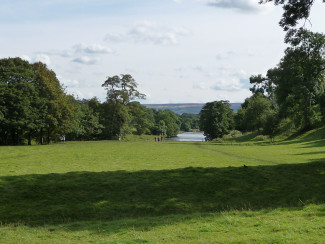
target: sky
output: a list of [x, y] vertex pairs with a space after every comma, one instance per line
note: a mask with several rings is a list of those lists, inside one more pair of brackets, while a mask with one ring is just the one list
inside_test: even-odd
[[[265, 74], [269, 68], [275, 67], [283, 56], [286, 46], [283, 41], [285, 33], [278, 24], [282, 14], [282, 7], [271, 4], [258, 5], [258, 0], [49, 0], [2, 0], [0, 10], [0, 58], [20, 57], [32, 63], [41, 61], [54, 71], [67, 93], [72, 94], [80, 99], [89, 99], [96, 96], [103, 103], [106, 98], [106, 91], [101, 86], [108, 77], [123, 74], [130, 74], [138, 84], [138, 90], [148, 96], [142, 103], [204, 103], [219, 100], [227, 100], [231, 102], [243, 102], [245, 98], [251, 96], [249, 79], [250, 75]], [[311, 22], [306, 22], [306, 27], [314, 31], [325, 33], [325, 5], [318, 1], [313, 7], [310, 18]]]

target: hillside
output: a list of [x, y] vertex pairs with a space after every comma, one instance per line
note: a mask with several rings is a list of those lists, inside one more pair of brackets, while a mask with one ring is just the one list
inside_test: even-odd
[[[165, 109], [170, 110], [178, 114], [189, 113], [195, 114], [199, 114], [199, 113], [204, 105], [204, 103], [177, 103], [173, 104], [143, 104], [144, 106], [158, 110], [163, 110]], [[241, 103], [231, 103], [231, 107], [234, 111], [235, 113], [240, 107]]]

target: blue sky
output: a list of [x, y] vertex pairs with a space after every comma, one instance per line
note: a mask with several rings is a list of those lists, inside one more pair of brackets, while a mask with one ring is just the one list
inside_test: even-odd
[[[21, 57], [31, 62], [40, 61], [45, 62], [50, 69], [54, 70], [62, 84], [66, 87], [67, 92], [82, 98], [89, 98], [96, 96], [104, 102], [106, 92], [101, 86], [107, 76], [130, 73], [138, 83], [139, 90], [147, 95], [146, 103], [206, 102], [224, 99], [234, 102], [241, 102], [250, 95], [248, 78], [253, 74], [264, 73], [279, 62], [285, 48], [283, 41], [284, 33], [278, 25], [282, 12], [280, 7], [275, 8], [272, 4], [258, 5], [258, 0], [94, 0], [53, 0], [49, 1], [35, 0], [2, 0], [0, 11], [0, 48], [1, 58], [12, 57]], [[313, 8], [311, 17], [312, 25], [306, 26], [314, 31], [325, 32], [324, 22], [325, 4], [317, 3]]]

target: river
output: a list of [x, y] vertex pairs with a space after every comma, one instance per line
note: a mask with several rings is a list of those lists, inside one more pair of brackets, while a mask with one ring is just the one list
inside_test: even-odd
[[179, 134], [175, 137], [170, 138], [169, 140], [176, 141], [204, 141], [205, 139], [205, 135], [204, 137], [203, 132], [187, 132]]

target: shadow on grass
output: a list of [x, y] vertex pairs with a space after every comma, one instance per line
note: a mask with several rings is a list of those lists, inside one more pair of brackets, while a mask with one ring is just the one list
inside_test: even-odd
[[0, 223], [7, 224], [23, 223], [32, 226], [37, 226], [46, 224], [51, 225], [84, 221], [106, 221], [160, 216], [174, 214], [181, 214], [206, 213], [227, 210], [255, 210], [279, 208], [297, 208], [310, 203], [319, 204], [325, 202], [325, 160], [304, 164], [248, 167], [209, 168], [189, 168], [169, 170], [129, 172], [125, 171], [103, 172], [74, 172], [62, 174], [30, 175], [0, 177]]
[[316, 155], [320, 154], [325, 155], [325, 152], [323, 151], [318, 151], [316, 152], [309, 152], [294, 154], [297, 155]]

